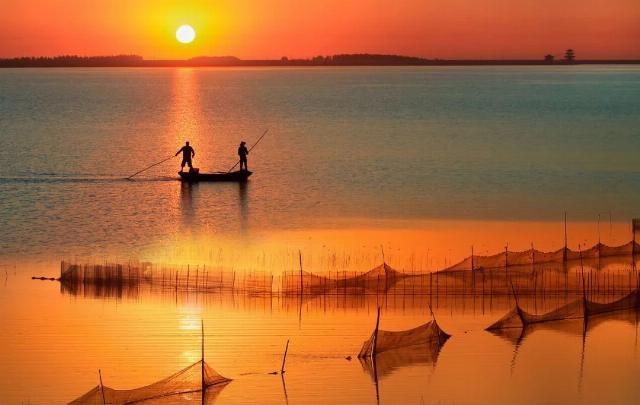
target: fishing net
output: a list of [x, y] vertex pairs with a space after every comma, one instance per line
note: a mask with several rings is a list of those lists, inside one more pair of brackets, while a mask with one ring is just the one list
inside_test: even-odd
[[525, 327], [521, 328], [491, 329], [491, 333], [511, 343], [515, 348], [512, 363], [514, 368], [516, 359], [519, 349], [528, 337], [539, 331], [550, 331], [574, 337], [580, 337], [583, 341], [583, 348], [589, 332], [603, 324], [610, 322], [624, 322], [637, 327], [640, 320], [638, 311], [635, 309], [626, 309], [614, 312], [606, 313], [606, 316], [602, 315], [581, 319], [569, 319], [551, 322], [538, 323], [530, 324]]
[[386, 263], [384, 263], [364, 273], [341, 271], [324, 276], [307, 272], [288, 272], [283, 274], [282, 278], [283, 282], [282, 291], [288, 294], [324, 294], [337, 291], [364, 292], [371, 292], [382, 293], [386, 292], [399, 281], [407, 277], [407, 275], [394, 269]]
[[387, 351], [376, 355], [375, 359], [369, 356], [361, 357], [359, 359], [363, 369], [373, 377], [384, 377], [391, 374], [396, 370], [411, 365], [435, 365], [437, 361], [442, 345], [419, 344]]
[[517, 305], [505, 315], [487, 328], [485, 330], [493, 330], [513, 328], [522, 328], [531, 324], [580, 318], [584, 317], [584, 304], [583, 299], [578, 299], [547, 313], [541, 314], [531, 314], [525, 311]]
[[283, 274], [282, 279], [282, 291], [286, 294], [320, 294], [335, 290], [337, 287], [337, 283], [335, 279], [304, 271], [302, 272], [288, 272]]
[[522, 311], [519, 306], [516, 306], [503, 316], [495, 322], [486, 328], [486, 330], [490, 331], [507, 329], [522, 328], [525, 326], [521, 314]]
[[372, 356], [374, 352], [377, 356], [389, 351], [412, 347], [421, 348], [426, 351], [439, 350], [444, 344], [450, 336], [440, 328], [436, 321], [434, 320], [412, 329], [403, 331], [396, 331], [374, 330], [370, 338], [364, 342], [362, 347], [358, 355], [359, 359]]
[[357, 287], [376, 290], [386, 290], [394, 284], [398, 280], [405, 276], [385, 263], [363, 274], [350, 278], [351, 279], [338, 280], [338, 287]]
[[533, 249], [522, 251], [507, 251], [492, 255], [486, 256], [472, 255], [459, 262], [443, 270], [445, 271], [468, 270], [483, 269], [493, 269], [514, 266], [521, 266], [534, 264], [551, 263], [557, 263], [575, 261], [582, 259], [584, 260], [634, 255], [640, 252], [640, 245], [633, 241], [620, 246], [609, 246], [599, 243], [589, 249], [581, 251], [577, 251], [565, 248], [550, 252], [545, 252]]
[[585, 302], [586, 308], [585, 308], [587, 316], [591, 316], [630, 309], [638, 308], [639, 304], [639, 291], [636, 290], [619, 299], [608, 303], [601, 303], [588, 300]]
[[193, 393], [199, 393], [196, 399], [201, 399], [202, 386], [205, 386], [205, 398], [218, 392], [231, 381], [217, 373], [205, 361], [203, 369], [203, 361], [201, 360], [164, 379], [144, 387], [127, 390], [118, 390], [105, 386], [97, 386], [69, 404], [76, 405], [93, 404], [98, 405], [108, 404], [113, 405], [133, 404], [143, 402], [147, 404], [166, 404], [185, 403], [194, 400]]
[[630, 293], [616, 300], [606, 303], [595, 302], [584, 298], [577, 299], [554, 310], [543, 314], [532, 314], [525, 311], [518, 305], [486, 329], [490, 331], [495, 330], [514, 328], [524, 328], [530, 325], [548, 322], [559, 321], [574, 319], [585, 319], [592, 316], [631, 309], [636, 309], [640, 306], [639, 291], [635, 290]]
[[159, 266], [146, 262], [142, 263], [134, 262], [125, 265], [116, 263], [90, 264], [79, 264], [62, 261], [60, 268], [60, 280], [62, 292], [74, 295], [117, 297], [136, 294], [143, 288], [156, 288], [177, 291], [217, 292], [228, 291], [238, 292], [254, 295], [267, 295], [273, 292], [273, 276], [264, 272], [238, 272], [225, 270], [219, 267], [193, 266]]

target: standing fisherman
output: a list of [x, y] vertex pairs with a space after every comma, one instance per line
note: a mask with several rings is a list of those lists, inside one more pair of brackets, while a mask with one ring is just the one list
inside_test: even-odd
[[242, 141], [238, 149], [238, 153], [240, 160], [240, 171], [242, 171], [244, 166], [244, 171], [248, 171], [247, 162], [247, 156], [249, 152], [245, 145], [246, 145], [244, 141]]
[[176, 156], [182, 152], [183, 156], [182, 162], [181, 165], [181, 173], [183, 170], [186, 163], [191, 171], [193, 169], [192, 162], [192, 157], [195, 157], [195, 152], [193, 148], [189, 145], [189, 141], [186, 141], [186, 144], [174, 155]]

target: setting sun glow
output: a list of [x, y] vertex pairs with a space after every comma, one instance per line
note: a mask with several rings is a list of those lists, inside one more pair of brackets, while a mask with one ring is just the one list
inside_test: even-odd
[[186, 44], [190, 43], [194, 40], [196, 35], [195, 31], [191, 26], [187, 25], [181, 25], [176, 31], [176, 37], [178, 41], [184, 44]]

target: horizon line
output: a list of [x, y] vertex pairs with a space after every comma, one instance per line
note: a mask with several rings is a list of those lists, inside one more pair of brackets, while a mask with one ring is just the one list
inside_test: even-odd
[[0, 68], [53, 68], [76, 67], [80, 68], [119, 67], [312, 67], [383, 66], [521, 66], [568, 66], [589, 64], [596, 65], [608, 64], [631, 65], [640, 64], [640, 59], [577, 59], [573, 50], [568, 49], [562, 59], [550, 54], [538, 59], [429, 59], [420, 57], [389, 54], [340, 54], [324, 56], [317, 56], [305, 59], [290, 59], [285, 56], [278, 59], [243, 59], [233, 56], [197, 56], [186, 59], [146, 59], [140, 55], [130, 54], [89, 56], [69, 55], [47, 56], [27, 56], [11, 58], [0, 58]]
[[[360, 52], [356, 53], [320, 54], [308, 57], [293, 57], [283, 56], [279, 58], [242, 58], [232, 55], [198, 55], [186, 58], [150, 58], [134, 53], [96, 54], [92, 55], [72, 53], [65, 53], [54, 55], [33, 55], [11, 56], [0, 56], [0, 60], [4, 61], [26, 59], [50, 59], [73, 58], [81, 59], [134, 58], [146, 62], [159, 62], [163, 61], [178, 62], [187, 62], [202, 59], [212, 59], [245, 61], [307, 61], [320, 58], [361, 57], [394, 58], [413, 59], [427, 61], [539, 61], [551, 56], [556, 61], [564, 60], [561, 54], [558, 58], [553, 54], [549, 53], [538, 58], [531, 57], [513, 58], [497, 58], [493, 57], [485, 58], [467, 58], [463, 57], [451, 58], [429, 57], [411, 55], [407, 55], [396, 53], [381, 53]], [[576, 62], [581, 61], [640, 61], [640, 57], [619, 57], [617, 58], [593, 58], [575, 59]]]

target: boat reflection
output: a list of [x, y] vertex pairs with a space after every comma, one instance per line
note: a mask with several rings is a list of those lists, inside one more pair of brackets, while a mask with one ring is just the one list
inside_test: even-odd
[[198, 183], [181, 182], [180, 193], [180, 203], [182, 218], [182, 224], [187, 227], [193, 225], [196, 213], [193, 204], [194, 196], [197, 197], [198, 193]]
[[249, 187], [248, 182], [237, 182], [238, 190], [238, 195], [240, 219], [240, 228], [241, 234], [246, 235], [248, 230], [249, 224], [249, 212], [248, 189]]

